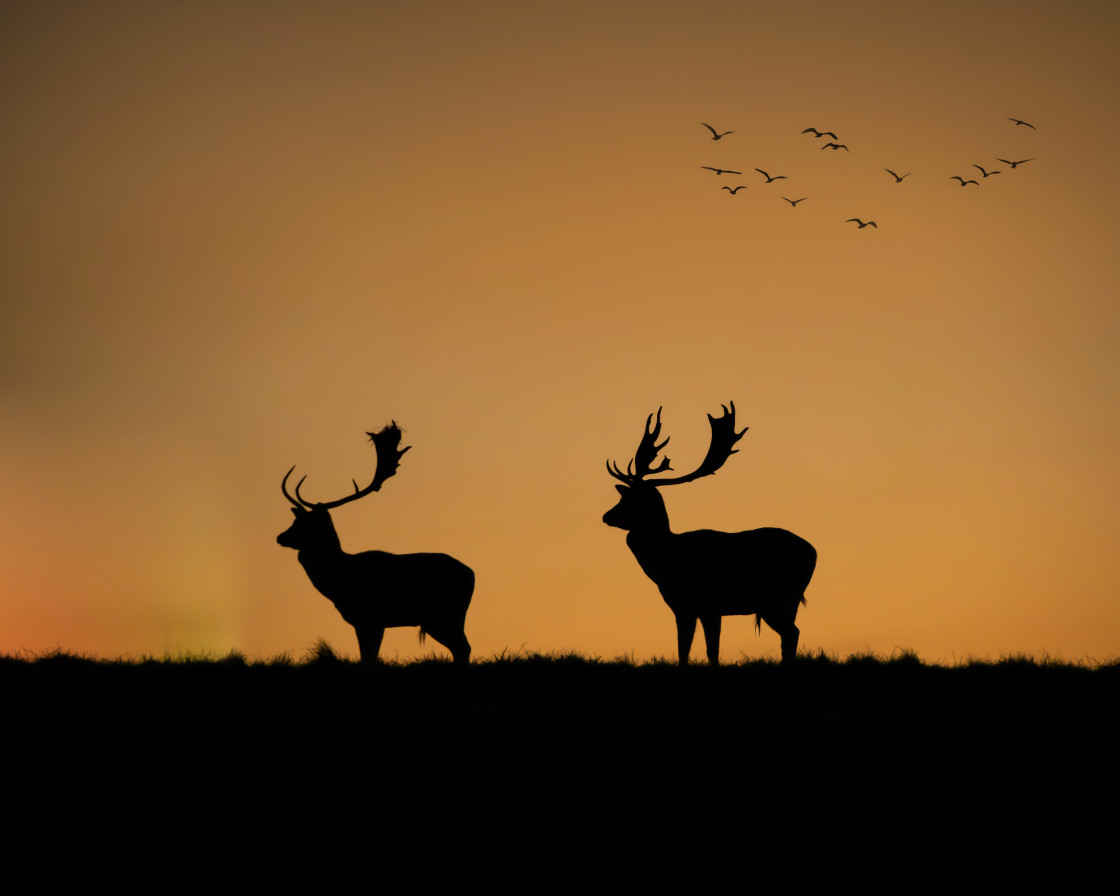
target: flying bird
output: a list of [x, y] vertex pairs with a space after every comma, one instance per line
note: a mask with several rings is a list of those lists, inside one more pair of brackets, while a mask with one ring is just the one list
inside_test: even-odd
[[741, 189], [748, 188], [744, 185], [740, 185], [734, 188], [725, 186], [720, 189], [729, 191], [733, 196]]
[[853, 222], [857, 223], [858, 229], [862, 229], [867, 226], [871, 226], [877, 228], [876, 222], [872, 221], [864, 222], [856, 217], [851, 219], [847, 219], [844, 223]]
[[783, 199], [788, 202], [794, 207], [800, 202], [804, 201], [808, 197], [803, 197], [797, 200], [792, 200], [786, 197], [782, 196]]
[[974, 184], [979, 185], [979, 182], [972, 180], [966, 180], [959, 176], [953, 176], [949, 179], [956, 179], [960, 181], [962, 188], [968, 184]]
[[996, 170], [988, 171], [981, 166], [975, 164], [971, 166], [979, 169], [985, 178], [986, 178], [992, 175], [1002, 173], [1000, 170]]
[[1029, 159], [1017, 161], [1011, 161], [1004, 159], [997, 159], [1006, 164], [1011, 166], [1013, 171], [1017, 166], [1025, 163], [1026, 162], [1034, 160], [1033, 158]]
[[708, 166], [700, 166], [704, 169], [712, 171], [719, 175], [727, 173], [736, 174], [743, 174], [739, 171], [734, 171], [716, 168]]
[[1016, 126], [1024, 125], [1036, 130], [1035, 126], [1027, 122], [1009, 117], [1008, 121], [1009, 120], [1013, 121]]
[[835, 151], [842, 148], [846, 151], [850, 151], [846, 145], [840, 144], [833, 142], [829, 142], [831, 143], [826, 144], [821, 147], [822, 150], [826, 149], [831, 148]]
[[895, 179], [895, 183], [901, 183], [904, 178], [910, 176], [911, 172], [900, 176], [893, 171], [889, 169], [883, 169], [888, 173], [892, 175]]
[[832, 132], [821, 132], [811, 127], [802, 131], [801, 134], [812, 133], [817, 138], [824, 136], [832, 137], [835, 140], [839, 138]]
[[781, 175], [775, 176], [771, 176], [766, 172], [761, 169], [755, 169], [754, 170], [764, 175], [763, 176], [767, 178], [766, 182], [769, 183], [775, 180], [780, 179], [787, 179], [787, 176]]
[[717, 132], [715, 128], [707, 124], [702, 122], [701, 124], [712, 132], [713, 135], [712, 140], [718, 140], [727, 135], [735, 132], [733, 131], [729, 131], [721, 133]]

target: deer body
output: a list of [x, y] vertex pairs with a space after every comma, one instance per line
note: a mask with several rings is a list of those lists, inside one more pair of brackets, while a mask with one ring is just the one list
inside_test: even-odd
[[[796, 591], [799, 605], [815, 566], [816, 552], [810, 544], [787, 530], [776, 528], [761, 528], [736, 533], [702, 530], [670, 534], [667, 538], [651, 541], [629, 534], [627, 543], [645, 574], [656, 584], [671, 610], [699, 618], [715, 613], [719, 615], [756, 615], [770, 624], [781, 608], [773, 606], [775, 593]], [[802, 581], [785, 582], [789, 569], [803, 570]], [[750, 570], [750, 577], [742, 581], [745, 568]]]
[[764, 528], [732, 533], [707, 530], [673, 533], [658, 486], [676, 484], [714, 473], [734, 451], [730, 448], [744, 433], [734, 433], [734, 404], [729, 413], [718, 421], [712, 417], [713, 445], [700, 468], [690, 475], [673, 479], [648, 480], [643, 477], [669, 468], [667, 459], [655, 470], [649, 467], [664, 444], [655, 444], [661, 423], [647, 433], [627, 473], [615, 467], [611, 474], [626, 484], [617, 486], [620, 502], [603, 516], [604, 523], [629, 531], [625, 541], [645, 573], [656, 585], [677, 620], [679, 664], [686, 666], [698, 619], [704, 629], [708, 660], [717, 665], [722, 616], [732, 615], [756, 615], [756, 628], [763, 620], [781, 636], [783, 662], [795, 658], [800, 633], [794, 620], [816, 566], [817, 552], [809, 542], [782, 528]]
[[[351, 555], [343, 550], [328, 509], [353, 499], [355, 495], [326, 505], [303, 502], [296, 487], [296, 500], [286, 493], [286, 475], [281, 489], [293, 504], [294, 523], [276, 538], [279, 544], [297, 550], [297, 557], [315, 588], [332, 602], [345, 621], [355, 627], [362, 661], [377, 659], [386, 627], [419, 626], [421, 639], [427, 634], [450, 650], [456, 663], [468, 663], [471, 649], [464, 632], [465, 618], [473, 593], [475, 577], [470, 567], [443, 553], [396, 554], [373, 550]], [[389, 456], [387, 428], [373, 437], [381, 456]], [[380, 457], [378, 475], [366, 490], [354, 493], [359, 497], [371, 491], [396, 470], [382, 473]], [[391, 460], [399, 460], [400, 451]]]
[[[373, 624], [382, 627], [419, 626], [426, 631], [440, 628], [440, 621], [457, 616], [463, 621], [473, 592], [474, 574], [470, 568], [446, 554], [429, 553], [395, 554], [379, 551], [368, 551], [357, 554], [344, 553], [330, 566], [325, 565], [322, 557], [299, 555], [299, 559], [314, 587], [332, 602], [345, 620], [352, 625]], [[432, 596], [429, 600], [417, 601], [411, 590]], [[355, 587], [353, 583], [364, 581], [372, 584]]]

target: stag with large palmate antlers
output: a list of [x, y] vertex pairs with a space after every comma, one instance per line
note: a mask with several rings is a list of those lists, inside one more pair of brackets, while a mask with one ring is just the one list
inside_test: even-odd
[[756, 615], [756, 630], [763, 621], [781, 636], [782, 663], [795, 659], [800, 632], [794, 621], [815, 568], [817, 551], [805, 540], [781, 528], [763, 528], [733, 533], [706, 530], [672, 533], [660, 487], [685, 483], [716, 473], [737, 449], [733, 447], [747, 431], [735, 432], [735, 410], [733, 402], [718, 419], [708, 414], [712, 432], [710, 447], [701, 465], [690, 474], [671, 478], [651, 479], [646, 477], [672, 470], [668, 457], [652, 465], [669, 440], [658, 443], [661, 427], [661, 410], [647, 418], [646, 431], [626, 472], [608, 461], [607, 471], [623, 484], [616, 486], [621, 501], [604, 515], [602, 522], [628, 531], [626, 541], [645, 574], [654, 581], [676, 618], [679, 665], [687, 665], [698, 619], [703, 626], [709, 663], [718, 666], [722, 617], [728, 615]]
[[419, 626], [421, 642], [427, 634], [450, 650], [456, 665], [469, 663], [471, 648], [464, 631], [466, 614], [473, 594], [475, 579], [473, 571], [460, 561], [441, 553], [395, 554], [374, 550], [352, 555], [343, 551], [329, 511], [379, 490], [385, 481], [396, 473], [401, 457], [410, 448], [399, 449], [401, 431], [394, 421], [376, 433], [368, 433], [377, 453], [377, 466], [372, 482], [361, 489], [354, 480], [354, 493], [333, 501], [313, 503], [302, 498], [300, 491], [306, 476], [297, 482], [294, 498], [285, 487], [294, 467], [283, 477], [282, 492], [291, 504], [295, 519], [291, 527], [277, 537], [278, 544], [298, 550], [299, 560], [315, 588], [332, 601], [346, 622], [355, 627], [361, 660], [376, 662], [386, 627]]

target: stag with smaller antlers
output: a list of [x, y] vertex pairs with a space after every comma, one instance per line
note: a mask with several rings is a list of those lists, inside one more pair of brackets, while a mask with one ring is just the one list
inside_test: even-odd
[[706, 530], [672, 533], [660, 487], [686, 483], [716, 473], [736, 450], [734, 446], [747, 431], [735, 432], [735, 410], [733, 401], [720, 418], [708, 415], [712, 433], [710, 447], [701, 465], [690, 474], [673, 478], [649, 479], [653, 475], [672, 470], [667, 456], [656, 466], [652, 465], [669, 440], [658, 443], [661, 427], [661, 410], [647, 418], [646, 431], [626, 472], [608, 461], [607, 471], [623, 484], [616, 486], [621, 500], [603, 516], [603, 523], [628, 531], [626, 541], [646, 576], [653, 580], [676, 618], [679, 665], [687, 665], [698, 619], [703, 627], [709, 664], [718, 665], [722, 616], [755, 614], [756, 630], [763, 621], [781, 636], [782, 663], [795, 660], [800, 631], [794, 621], [816, 566], [817, 554], [812, 544], [784, 529], [764, 528], [734, 533]]
[[293, 506], [294, 524], [276, 538], [280, 545], [298, 550], [298, 558], [315, 588], [333, 602], [345, 621], [356, 629], [361, 661], [376, 661], [386, 627], [419, 626], [421, 642], [427, 634], [450, 650], [456, 665], [469, 663], [471, 648], [464, 631], [466, 614], [473, 594], [475, 579], [472, 569], [448, 555], [437, 553], [395, 554], [374, 550], [352, 555], [343, 551], [329, 511], [379, 490], [385, 481], [396, 473], [401, 458], [410, 448], [399, 449], [401, 431], [394, 421], [376, 433], [368, 433], [377, 453], [377, 465], [372, 482], [362, 489], [354, 481], [354, 493], [334, 501], [313, 503], [303, 499], [300, 490], [306, 477], [297, 482], [294, 498], [285, 487], [295, 467], [291, 468], [282, 480], [282, 493]]

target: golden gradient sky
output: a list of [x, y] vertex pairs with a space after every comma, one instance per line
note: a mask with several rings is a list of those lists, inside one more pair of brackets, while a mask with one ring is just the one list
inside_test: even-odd
[[[333, 499], [373, 470], [365, 432], [396, 418], [413, 448], [382, 492], [334, 513], [344, 548], [449, 552], [475, 568], [479, 582], [466, 629], [479, 658], [507, 648], [647, 657], [675, 653], [672, 616], [615, 531], [600, 522], [616, 496], [603, 461], [631, 456], [647, 414], [661, 404], [675, 468], [698, 464], [707, 444], [706, 414], [733, 399], [749, 435], [719, 475], [665, 492], [674, 529], [787, 527], [815, 543], [821, 559], [799, 620], [802, 648], [839, 653], [912, 647], [929, 661], [1020, 652], [1101, 659], [1120, 653], [1117, 546], [1120, 541], [1120, 264], [1117, 260], [1120, 6], [1110, 2], [785, 3], [231, 3], [6, 3], [0, 6], [0, 227], [0, 446], [6, 509], [0, 520], [0, 651], [60, 647], [106, 655], [241, 649], [254, 656], [301, 652], [319, 636], [356, 653], [353, 633], [274, 538], [291, 520], [279, 479], [296, 463], [309, 498]], [[722, 657], [778, 656], [778, 636], [745, 618], [725, 620]], [[414, 628], [389, 632], [382, 656], [420, 656]], [[836, 131], [851, 153], [820, 151], [807, 126]], [[973, 163], [1005, 170], [977, 187], [956, 184]], [[700, 122], [737, 132], [714, 144]], [[843, 223], [851, 216], [877, 220], [879, 230]], [[1009, 172], [996, 158], [1036, 160]], [[766, 185], [754, 167], [789, 177]], [[883, 167], [914, 174], [896, 186]], [[718, 178], [701, 165], [744, 171]]]

